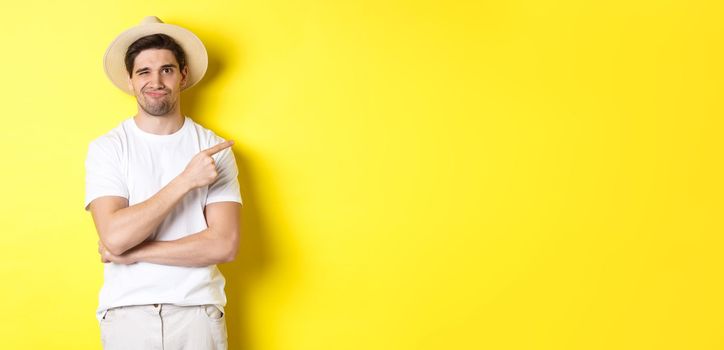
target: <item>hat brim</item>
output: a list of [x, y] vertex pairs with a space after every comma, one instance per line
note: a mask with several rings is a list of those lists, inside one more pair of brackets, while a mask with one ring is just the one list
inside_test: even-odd
[[198, 37], [190, 31], [179, 26], [165, 23], [151, 23], [136, 26], [129, 29], [120, 34], [109, 46], [104, 55], [104, 71], [113, 84], [126, 93], [134, 95], [133, 90], [129, 88], [128, 83], [129, 75], [125, 66], [125, 55], [129, 46], [138, 39], [148, 35], [160, 33], [165, 34], [173, 38], [184, 50], [189, 71], [186, 84], [181, 90], [185, 90], [193, 86], [201, 80], [207, 70], [208, 58], [206, 48]]

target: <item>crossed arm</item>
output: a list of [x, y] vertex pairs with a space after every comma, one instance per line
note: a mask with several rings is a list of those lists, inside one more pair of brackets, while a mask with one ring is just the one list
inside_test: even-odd
[[239, 241], [239, 232], [238, 228], [240, 204], [235, 202], [220, 202], [207, 205], [205, 211], [208, 228], [197, 233], [172, 241], [147, 241], [124, 254], [132, 261], [144, 261], [158, 264], [182, 266], [205, 266], [234, 261]]
[[223, 149], [231, 146], [233, 142], [227, 141], [199, 153], [189, 164], [183, 173], [170, 182], [154, 195], [145, 201], [129, 207], [127, 198], [115, 196], [108, 196], [97, 198], [90, 203], [90, 208], [100, 239], [98, 243], [102, 262], [112, 262], [122, 264], [132, 264], [140, 261], [161, 264], [181, 266], [205, 266], [232, 261], [237, 253], [239, 238], [239, 215], [240, 204], [235, 202], [220, 202], [208, 204], [205, 208], [204, 213], [207, 223], [207, 229], [173, 241], [146, 241], [183, 197], [191, 190], [212, 183], [218, 174], [211, 156]]

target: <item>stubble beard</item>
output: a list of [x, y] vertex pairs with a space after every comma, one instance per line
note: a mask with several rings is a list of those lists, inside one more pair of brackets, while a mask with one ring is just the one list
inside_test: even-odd
[[139, 105], [144, 111], [150, 115], [155, 116], [162, 116], [168, 114], [174, 107], [176, 101], [170, 101], [170, 97], [167, 95], [162, 99], [158, 101], [155, 101], [149, 98], [148, 99], [144, 93], [137, 100]]

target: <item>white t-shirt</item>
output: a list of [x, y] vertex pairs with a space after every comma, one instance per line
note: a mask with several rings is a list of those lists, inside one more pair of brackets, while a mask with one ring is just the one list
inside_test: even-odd
[[[155, 194], [183, 171], [191, 159], [199, 152], [225, 140], [185, 116], [183, 127], [173, 134], [165, 135], [151, 134], [140, 129], [131, 116], [109, 132], [90, 142], [86, 162], [86, 180], [85, 211], [91, 201], [102, 196], [119, 196], [127, 198], [130, 206], [146, 200]], [[99, 296], [99, 305], [96, 312], [99, 322], [106, 309], [118, 306], [167, 303], [185, 306], [191, 305], [214, 304], [223, 312], [227, 300], [224, 292], [225, 280], [216, 265], [201, 267], [185, 267], [138, 262], [130, 265], [111, 263], [104, 264], [104, 283]], [[194, 189], [185, 195], [148, 239], [162, 241], [175, 240], [201, 231], [208, 228], [203, 210], [207, 204], [226, 201], [242, 203], [237, 177], [238, 171], [231, 147], [214, 154], [219, 176], [211, 185]]]

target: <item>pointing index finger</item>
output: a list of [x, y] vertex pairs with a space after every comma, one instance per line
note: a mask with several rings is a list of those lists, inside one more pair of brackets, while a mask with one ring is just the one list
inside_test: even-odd
[[231, 140], [228, 140], [223, 142], [209, 148], [203, 151], [201, 152], [203, 152], [210, 156], [215, 154], [222, 150], [232, 146], [235, 142]]

